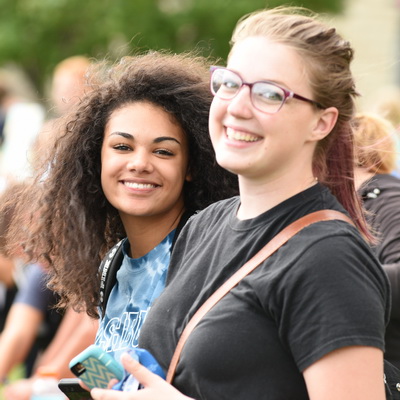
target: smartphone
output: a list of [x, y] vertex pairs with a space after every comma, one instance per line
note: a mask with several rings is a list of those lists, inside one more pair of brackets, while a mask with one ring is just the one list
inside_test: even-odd
[[69, 365], [71, 371], [78, 377], [91, 389], [95, 387], [100, 388], [107, 388], [109, 381], [112, 379], [122, 380], [124, 376], [124, 368], [109, 354], [96, 345], [91, 345], [78, 355], [72, 359]]
[[64, 378], [59, 381], [58, 386], [63, 393], [71, 400], [93, 400], [89, 392], [81, 387], [79, 383], [79, 379], [75, 378]]

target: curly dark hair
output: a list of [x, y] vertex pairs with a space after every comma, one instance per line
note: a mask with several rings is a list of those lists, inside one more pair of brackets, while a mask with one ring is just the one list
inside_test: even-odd
[[[64, 119], [49, 158], [46, 172], [38, 171], [36, 180], [19, 200], [22, 209], [30, 208], [29, 233], [23, 233], [24, 248], [30, 256], [46, 264], [51, 272], [50, 286], [61, 295], [61, 306], [70, 305], [77, 310], [85, 310], [91, 317], [97, 317], [97, 307], [99, 303], [99, 285], [98, 266], [106, 251], [126, 234], [118, 212], [107, 200], [101, 186], [101, 150], [105, 126], [112, 112], [129, 103], [146, 101], [161, 107], [180, 124], [187, 136], [189, 145], [189, 164], [192, 180], [185, 183], [184, 190], [185, 209], [190, 210], [199, 210], [218, 200], [233, 196], [238, 193], [236, 177], [218, 166], [208, 133], [208, 115], [212, 96], [209, 92], [207, 59], [189, 54], [174, 54], [151, 52], [143, 55], [125, 57], [117, 65], [109, 66], [102, 64], [89, 74], [90, 90], [71, 113]], [[14, 233], [14, 240], [22, 241], [18, 237], [19, 228]], [[23, 222], [23, 210], [20, 218]]]

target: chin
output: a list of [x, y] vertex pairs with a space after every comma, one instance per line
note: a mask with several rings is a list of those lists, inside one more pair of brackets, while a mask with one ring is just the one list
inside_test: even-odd
[[236, 165], [233, 165], [232, 160], [221, 160], [217, 159], [217, 162], [219, 166], [228, 171], [232, 173], [237, 175], [239, 171]]

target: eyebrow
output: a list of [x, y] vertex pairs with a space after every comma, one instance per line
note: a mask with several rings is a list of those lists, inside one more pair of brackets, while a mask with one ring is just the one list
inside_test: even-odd
[[[180, 141], [173, 137], [165, 136], [159, 136], [161, 137], [156, 137], [153, 141], [153, 143], [160, 143], [164, 141], [173, 141], [179, 144], [181, 144]], [[110, 136], [121, 136], [125, 138], [130, 140], [134, 140], [134, 136], [131, 134], [123, 132], [116, 131], [111, 133]]]
[[[269, 79], [264, 78], [253, 81], [252, 83], [259, 82], [264, 82], [276, 84], [280, 86], [282, 86], [286, 88], [288, 87], [286, 83], [285, 85], [285, 82], [275, 79]], [[224, 68], [232, 72], [233, 72], [239, 76], [242, 80], [248, 83], [250, 83], [242, 78], [242, 75], [236, 70], [226, 67]]]

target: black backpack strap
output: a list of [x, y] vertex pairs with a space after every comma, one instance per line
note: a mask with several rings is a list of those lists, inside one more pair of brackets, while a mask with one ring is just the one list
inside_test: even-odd
[[100, 301], [101, 317], [103, 318], [105, 314], [106, 305], [112, 288], [116, 281], [116, 275], [122, 263], [123, 257], [122, 245], [126, 239], [123, 239], [112, 247], [108, 252], [101, 262], [99, 267], [100, 283]]

